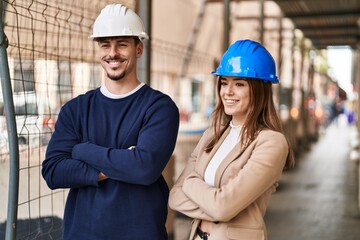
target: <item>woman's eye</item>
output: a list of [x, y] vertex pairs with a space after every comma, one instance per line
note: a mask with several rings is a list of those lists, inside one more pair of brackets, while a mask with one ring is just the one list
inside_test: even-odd
[[244, 82], [238, 82], [237, 81], [236, 86], [242, 87], [246, 85]]

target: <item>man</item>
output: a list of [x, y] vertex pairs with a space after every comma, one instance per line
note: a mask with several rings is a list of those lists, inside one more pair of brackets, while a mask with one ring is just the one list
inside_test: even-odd
[[98, 42], [101, 64], [106, 73], [105, 83], [101, 87], [90, 91], [71, 100], [63, 106], [59, 114], [54, 133], [49, 143], [42, 167], [42, 175], [51, 189], [70, 188], [65, 209], [63, 225], [63, 239], [89, 240], [110, 239], [167, 239], [165, 225], [167, 214], [168, 187], [161, 174], [173, 152], [176, 141], [179, 123], [179, 115], [177, 107], [168, 96], [151, 88], [137, 79], [136, 65], [144, 49], [141, 39], [148, 38], [140, 18], [131, 10], [120, 4], [110, 4], [103, 9], [95, 22], [91, 38]]

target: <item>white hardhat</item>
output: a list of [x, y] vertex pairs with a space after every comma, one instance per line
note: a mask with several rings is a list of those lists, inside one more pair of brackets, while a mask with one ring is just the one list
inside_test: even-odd
[[143, 22], [137, 14], [132, 10], [120, 4], [111, 4], [103, 8], [101, 12], [95, 21], [93, 28], [93, 34], [89, 37], [92, 39], [100, 37], [130, 36], [136, 36], [140, 39], [147, 39], [149, 38], [147, 34], [144, 30]]

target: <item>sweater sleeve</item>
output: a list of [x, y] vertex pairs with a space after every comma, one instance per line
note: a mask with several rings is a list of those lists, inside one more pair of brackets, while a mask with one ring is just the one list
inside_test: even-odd
[[76, 122], [73, 117], [72, 112], [68, 105], [65, 105], [61, 110], [55, 126], [55, 130], [49, 143], [47, 149], [45, 159], [42, 164], [42, 174], [49, 188], [53, 189], [60, 188], [77, 188], [87, 186], [98, 186], [98, 179], [99, 171], [88, 164], [82, 161], [72, 158], [71, 152], [73, 147], [81, 141], [81, 138], [76, 130]]
[[266, 133], [259, 137], [258, 141], [250, 157], [245, 165], [234, 178], [230, 180], [225, 184], [219, 187], [210, 187], [194, 170], [185, 180], [182, 188], [185, 194], [201, 208], [206, 213], [212, 217], [217, 221], [227, 221], [235, 216], [258, 198], [279, 179], [285, 163], [288, 150], [287, 142], [282, 134], [273, 132], [270, 134]]
[[80, 160], [102, 172], [111, 179], [134, 184], [149, 185], [153, 183], [160, 177], [162, 172], [171, 156], [175, 147], [179, 124], [179, 113], [177, 107], [169, 97], [159, 99], [152, 104], [147, 110], [143, 125], [139, 133], [138, 141], [137, 145], [129, 149], [119, 149], [101, 146], [88, 142], [77, 144], [73, 149], [72, 154], [73, 158]]

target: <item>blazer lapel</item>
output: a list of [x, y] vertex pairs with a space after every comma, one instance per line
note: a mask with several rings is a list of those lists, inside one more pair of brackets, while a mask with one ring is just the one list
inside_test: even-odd
[[203, 153], [203, 154], [199, 159], [198, 173], [202, 175], [204, 178], [205, 171], [210, 161], [225, 139], [229, 133], [230, 129], [230, 127], [228, 127], [222, 135], [219, 140], [211, 151], [211, 152], [207, 154]]
[[238, 142], [225, 158], [221, 163], [218, 168], [215, 175], [215, 186], [219, 187], [220, 185], [220, 181], [223, 174], [228, 165], [236, 159], [242, 154], [245, 149], [246, 148], [242, 147], [240, 142]]

